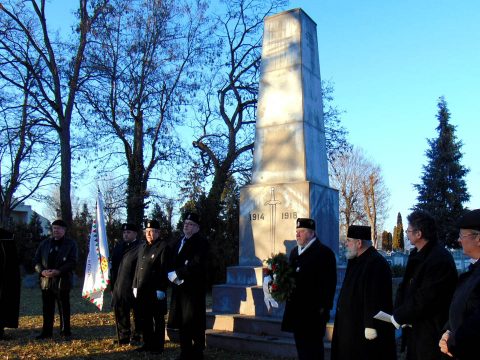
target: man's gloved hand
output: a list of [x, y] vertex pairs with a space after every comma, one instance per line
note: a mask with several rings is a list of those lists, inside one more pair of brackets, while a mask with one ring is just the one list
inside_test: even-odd
[[133, 294], [136, 299], [137, 296], [137, 288], [133, 288]]
[[166, 296], [165, 292], [157, 290], [156, 292], [156, 296], [158, 300], [163, 300], [167, 297]]
[[365, 328], [365, 338], [368, 340], [372, 340], [376, 338], [377, 338], [377, 333], [376, 329], [372, 328]]

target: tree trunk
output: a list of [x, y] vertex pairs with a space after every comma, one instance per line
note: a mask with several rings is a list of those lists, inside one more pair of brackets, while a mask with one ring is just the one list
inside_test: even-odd
[[58, 132], [60, 141], [61, 159], [61, 172], [60, 195], [61, 218], [70, 226], [72, 222], [71, 188], [71, 161], [72, 155], [71, 146], [70, 119], [64, 119], [61, 123], [62, 125]]

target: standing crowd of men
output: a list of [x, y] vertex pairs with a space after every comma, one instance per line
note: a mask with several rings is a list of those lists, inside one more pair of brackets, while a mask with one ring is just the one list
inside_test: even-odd
[[[401, 329], [401, 350], [406, 352], [406, 360], [478, 359], [477, 344], [480, 340], [480, 224], [480, 209], [468, 212], [458, 220], [459, 242], [465, 254], [473, 260], [469, 269], [459, 277], [451, 253], [438, 242], [435, 219], [425, 211], [414, 211], [407, 217], [408, 223], [406, 234], [413, 248], [409, 255], [404, 276], [392, 301], [392, 274], [387, 262], [372, 245], [370, 226], [349, 225], [345, 246], [348, 260], [345, 275], [336, 305], [330, 360], [395, 360], [397, 356], [395, 329]], [[137, 345], [137, 351], [159, 354], [163, 352], [165, 339], [165, 317], [167, 313], [167, 288], [172, 287], [168, 326], [179, 330], [181, 352], [179, 360], [202, 360], [205, 346], [206, 308], [205, 302], [208, 243], [200, 234], [200, 223], [197, 213], [188, 213], [184, 215], [183, 236], [171, 245], [161, 236], [160, 225], [155, 219], [145, 222], [145, 242], [139, 239], [140, 228], [135, 224], [122, 224], [123, 240], [118, 242], [112, 252], [111, 287], [118, 345]], [[289, 263], [294, 271], [295, 287], [286, 302], [282, 325], [282, 331], [293, 332], [299, 360], [324, 359], [323, 338], [334, 302], [337, 280], [335, 253], [317, 238], [315, 220], [300, 217], [296, 222], [296, 244], [289, 255]], [[56, 303], [60, 317], [60, 335], [68, 340], [71, 336], [70, 315], [70, 291], [78, 254], [77, 243], [66, 236], [67, 224], [60, 219], [52, 222], [52, 237], [41, 242], [34, 257], [35, 270], [39, 273], [42, 296], [43, 324], [38, 340], [52, 338]], [[0, 234], [1, 291], [0, 339], [4, 337], [4, 327], [18, 327], [18, 300], [12, 303], [12, 294], [18, 298], [19, 286], [6, 288], [13, 278], [18, 285], [18, 273], [7, 275], [6, 263], [17, 259], [7, 253], [14, 235], [3, 230]], [[7, 305], [12, 311], [4, 312]]]
[[[145, 242], [139, 239], [139, 228], [136, 224], [126, 223], [122, 225], [123, 239], [116, 244], [112, 252], [111, 261], [111, 280], [112, 304], [115, 320], [117, 337], [113, 342], [121, 346], [129, 344], [137, 346], [136, 351], [157, 354], [163, 353], [165, 338], [165, 316], [167, 312], [167, 287], [172, 286], [172, 296], [168, 324], [179, 331], [181, 352], [178, 360], [202, 360], [205, 346], [206, 311], [206, 277], [208, 246], [206, 239], [200, 235], [199, 216], [194, 213], [186, 213], [184, 217], [183, 236], [172, 244], [160, 236], [161, 231], [159, 221], [149, 219], [145, 224]], [[39, 274], [42, 293], [43, 313], [43, 327], [36, 340], [51, 338], [53, 334], [55, 303], [60, 315], [60, 335], [67, 339], [71, 337], [70, 320], [70, 291], [72, 284], [73, 271], [77, 263], [78, 251], [76, 242], [66, 236], [67, 224], [61, 220], [55, 220], [52, 224], [52, 237], [42, 242], [37, 249], [34, 260], [35, 269]]]

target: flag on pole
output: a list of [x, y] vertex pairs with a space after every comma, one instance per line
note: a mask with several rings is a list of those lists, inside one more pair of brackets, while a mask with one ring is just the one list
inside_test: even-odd
[[93, 222], [89, 242], [89, 250], [86, 265], [84, 283], [82, 293], [82, 297], [88, 300], [92, 303], [96, 305], [99, 310], [102, 310], [103, 304], [103, 293], [109, 283], [109, 255], [104, 213], [104, 207], [102, 194], [98, 190], [96, 209], [96, 217]]

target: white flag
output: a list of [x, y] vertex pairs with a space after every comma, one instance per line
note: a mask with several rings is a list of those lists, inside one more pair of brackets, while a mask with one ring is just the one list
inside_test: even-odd
[[102, 310], [103, 304], [103, 293], [109, 283], [109, 255], [104, 213], [103, 196], [98, 190], [96, 212], [96, 217], [93, 222], [90, 236], [88, 257], [87, 258], [82, 296], [97, 306], [98, 310]]

